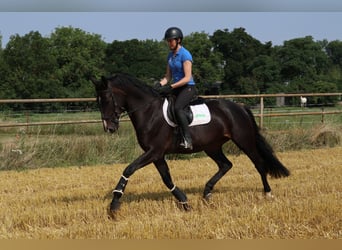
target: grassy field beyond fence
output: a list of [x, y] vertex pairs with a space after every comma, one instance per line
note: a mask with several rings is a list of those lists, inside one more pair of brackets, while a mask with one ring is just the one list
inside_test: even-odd
[[[37, 126], [25, 126], [0, 128], [0, 170], [11, 169], [15, 170], [48, 167], [78, 165], [88, 165], [108, 163], [124, 163], [131, 162], [141, 154], [141, 149], [137, 143], [131, 122], [120, 122], [120, 127], [117, 133], [111, 134], [104, 133], [101, 123], [59, 125]], [[300, 110], [292, 108], [278, 108], [276, 109], [265, 109], [266, 113], [278, 112], [298, 112], [298, 116], [284, 117], [268, 117], [264, 119], [263, 133], [276, 151], [296, 150], [338, 146], [342, 144], [342, 114], [326, 115], [322, 124], [320, 116], [300, 116]], [[39, 121], [58, 121], [88, 119], [99, 119], [99, 112], [76, 112], [78, 113], [36, 114], [18, 114], [10, 116], [0, 117], [0, 120], [22, 123], [28, 120], [32, 122]], [[225, 145], [225, 152], [239, 154], [240, 152], [231, 142]], [[188, 156], [174, 155], [171, 159], [186, 159], [204, 155], [200, 153]]]

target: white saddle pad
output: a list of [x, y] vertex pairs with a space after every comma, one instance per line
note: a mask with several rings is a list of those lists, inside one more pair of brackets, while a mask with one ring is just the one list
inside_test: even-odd
[[[211, 116], [208, 108], [206, 104], [200, 104], [198, 105], [190, 105], [190, 108], [193, 114], [193, 120], [189, 126], [193, 126], [206, 124], [210, 122], [211, 120]], [[175, 127], [178, 125], [171, 121], [167, 114], [168, 102], [168, 101], [166, 98], [163, 104], [163, 114], [164, 118], [169, 125], [173, 127]]]

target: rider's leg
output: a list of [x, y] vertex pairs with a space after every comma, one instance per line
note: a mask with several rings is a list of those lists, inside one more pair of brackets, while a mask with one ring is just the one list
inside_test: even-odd
[[192, 142], [191, 137], [188, 126], [189, 124], [184, 110], [188, 106], [190, 102], [194, 97], [196, 93], [195, 87], [193, 86], [188, 86], [190, 85], [182, 87], [176, 95], [175, 108], [175, 114], [184, 142], [180, 144], [185, 148], [190, 149], [192, 149]]

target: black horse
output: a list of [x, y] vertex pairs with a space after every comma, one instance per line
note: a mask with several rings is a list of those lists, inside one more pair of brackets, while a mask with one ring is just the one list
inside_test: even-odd
[[120, 115], [126, 111], [135, 129], [138, 142], [144, 151], [142, 155], [126, 167], [118, 183], [113, 192], [113, 199], [110, 205], [109, 211], [112, 216], [120, 206], [120, 199], [123, 194], [129, 178], [139, 169], [153, 162], [159, 172], [164, 183], [171, 192], [182, 205], [185, 210], [189, 209], [186, 195], [173, 183], [165, 157], [166, 154], [179, 153], [190, 153], [203, 151], [217, 163], [218, 171], [205, 185], [203, 197], [209, 199], [214, 186], [232, 167], [232, 163], [227, 159], [222, 150], [222, 145], [231, 139], [249, 158], [254, 164], [261, 177], [265, 194], [271, 196], [271, 189], [267, 180], [267, 174], [276, 178], [289, 176], [289, 172], [278, 159], [275, 155], [270, 145], [260, 133], [251, 111], [243, 105], [237, 104], [231, 101], [219, 99], [204, 100], [210, 111], [211, 117], [209, 124], [189, 127], [193, 142], [193, 149], [191, 150], [181, 148], [175, 139], [174, 128], [169, 125], [164, 118], [162, 108], [165, 99], [159, 95], [156, 90], [132, 76], [120, 74], [107, 78], [103, 76], [101, 80], [91, 79], [95, 86], [97, 94], [97, 99], [101, 113], [104, 130], [113, 133], [118, 129]]

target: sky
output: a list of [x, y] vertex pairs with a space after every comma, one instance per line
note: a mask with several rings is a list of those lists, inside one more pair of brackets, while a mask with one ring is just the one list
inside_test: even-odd
[[75, 28], [79, 28], [87, 32], [101, 35], [104, 41], [109, 43], [115, 40], [123, 41], [133, 39], [144, 40], [149, 39], [162, 40], [165, 30], [171, 26], [177, 26], [183, 30], [184, 35], [188, 35], [193, 32], [204, 32], [210, 35], [215, 31], [221, 29], [227, 29], [231, 31], [235, 28], [245, 28], [246, 32], [263, 43], [271, 41], [273, 45], [282, 45], [284, 41], [310, 35], [316, 40], [342, 40], [341, 24], [342, 20], [342, 0], [289, 0], [285, 1], [269, 0], [241, 0], [237, 1], [227, 0], [171, 0], [166, 1], [160, 0], [58, 0], [1, 0], [0, 5], [0, 34], [2, 38], [2, 47], [4, 48], [12, 35], [18, 34], [22, 36], [32, 31], [39, 31], [41, 35], [48, 37], [58, 27], [70, 26]]
[[149, 39], [158, 40], [162, 40], [165, 30], [171, 26], [177, 26], [183, 30], [184, 35], [188, 35], [193, 32], [204, 32], [210, 35], [215, 31], [221, 29], [227, 29], [231, 31], [235, 28], [245, 28], [246, 32], [263, 43], [271, 41], [273, 45], [282, 45], [284, 41], [296, 38], [304, 37], [310, 35], [316, 40], [321, 40], [326, 39], [329, 41], [338, 40], [342, 40], [342, 33], [341, 29], [342, 19], [342, 12], [0, 12], [0, 33], [2, 36], [2, 47], [4, 48], [11, 36], [17, 34], [21, 36], [27, 34], [31, 31], [39, 31], [42, 36], [47, 37], [58, 27], [70, 26], [75, 28], [79, 28], [87, 32], [101, 35], [103, 40], [110, 43], [114, 40], [123, 41], [133, 39], [144, 40]]

